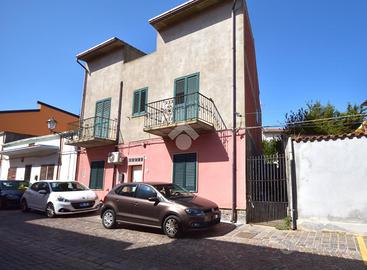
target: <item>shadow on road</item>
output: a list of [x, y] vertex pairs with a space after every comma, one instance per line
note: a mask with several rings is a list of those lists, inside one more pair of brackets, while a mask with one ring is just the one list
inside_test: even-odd
[[[288, 254], [276, 249], [204, 238], [205, 232], [197, 234], [196, 240], [191, 237], [175, 240], [170, 240], [162, 236], [153, 241], [144, 233], [136, 233], [135, 239], [124, 240], [123, 236], [124, 230], [102, 230], [93, 223], [82, 233], [69, 230], [52, 228], [47, 225], [32, 224], [32, 222], [45, 217], [34, 213], [21, 214], [11, 213], [7, 219], [1, 214], [0, 225], [0, 269], [37, 269], [42, 266], [42, 269], [168, 269], [249, 269], [275, 270], [314, 269], [332, 270], [339, 269], [351, 269], [356, 270], [365, 268], [361, 261], [297, 252]], [[71, 217], [69, 222], [75, 222]], [[57, 218], [51, 222], [58, 222]], [[231, 226], [224, 228], [229, 230]], [[156, 242], [161, 238], [161, 242]]]

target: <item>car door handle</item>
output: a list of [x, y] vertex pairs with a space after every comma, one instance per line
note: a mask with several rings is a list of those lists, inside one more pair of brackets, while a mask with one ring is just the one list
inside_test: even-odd
[[132, 204], [135, 206], [137, 206], [140, 205], [136, 202]]

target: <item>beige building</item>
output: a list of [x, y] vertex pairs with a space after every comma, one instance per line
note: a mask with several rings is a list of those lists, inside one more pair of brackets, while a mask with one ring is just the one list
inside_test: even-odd
[[[77, 55], [77, 59], [85, 66], [84, 92], [80, 126], [75, 127], [76, 133], [69, 139], [69, 144], [83, 147], [86, 151], [80, 156], [79, 169], [79, 180], [88, 184], [103, 195], [118, 181], [172, 181], [219, 203], [221, 208], [229, 208], [233, 207], [232, 180], [232, 142], [231, 135], [233, 112], [232, 100], [233, 78], [233, 38], [235, 37], [236, 69], [237, 155], [237, 197], [235, 203], [240, 210], [246, 209], [245, 165], [246, 155], [259, 152], [261, 145], [261, 130], [246, 131], [246, 126], [256, 126], [261, 125], [258, 81], [253, 38], [245, 1], [239, 0], [234, 7], [235, 29], [233, 27], [233, 1], [220, 0], [191, 0], [148, 21], [157, 31], [156, 49], [153, 53], [147, 54], [115, 37]], [[192, 141], [187, 149], [177, 144], [178, 135], [170, 136], [177, 127], [186, 134], [194, 132], [198, 136], [189, 134]], [[107, 159], [110, 152], [119, 152], [120, 158], [110, 163]]]

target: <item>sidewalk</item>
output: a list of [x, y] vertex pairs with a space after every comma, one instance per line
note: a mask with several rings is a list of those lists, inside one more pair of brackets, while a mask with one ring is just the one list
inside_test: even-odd
[[[329, 232], [297, 231], [283, 231], [270, 227], [259, 225], [241, 225], [235, 230], [225, 236], [230, 241], [265, 247], [280, 249], [286, 254], [290, 254], [294, 251], [321, 255], [338, 257], [356, 260], [362, 260], [363, 249], [357, 240], [357, 236], [345, 233]], [[359, 237], [363, 239], [367, 245], [367, 239]]]

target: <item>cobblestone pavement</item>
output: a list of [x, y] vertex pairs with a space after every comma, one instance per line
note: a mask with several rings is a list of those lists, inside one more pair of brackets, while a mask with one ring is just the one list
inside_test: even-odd
[[65, 270], [82, 269], [196, 269], [262, 269], [266, 270], [321, 269], [367, 269], [360, 257], [355, 238], [349, 235], [328, 233], [298, 232], [278, 231], [269, 227], [244, 225], [237, 227], [231, 224], [222, 223], [208, 231], [190, 233], [182, 239], [174, 240], [168, 238], [158, 230], [127, 226], [121, 226], [114, 230], [107, 230], [102, 227], [99, 217], [95, 215], [62, 217], [48, 220], [42, 213], [33, 212], [24, 214], [18, 211], [0, 211], [0, 270], [35, 269], [61, 269]]

